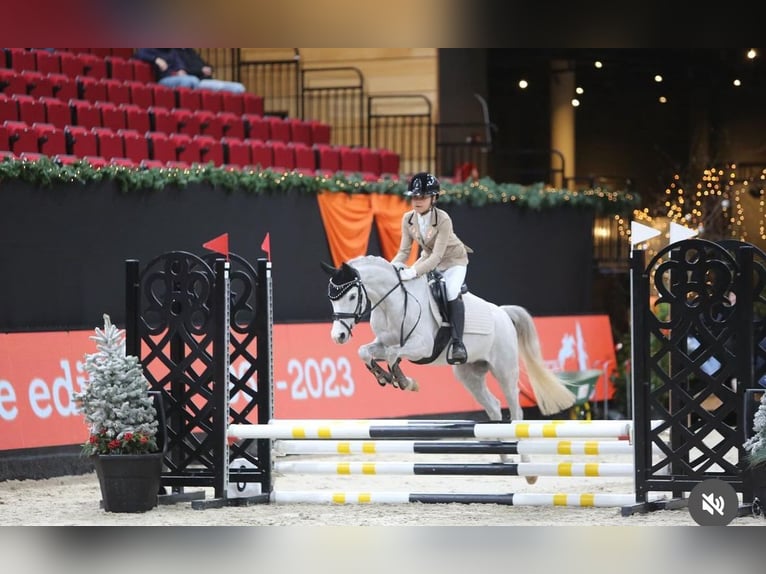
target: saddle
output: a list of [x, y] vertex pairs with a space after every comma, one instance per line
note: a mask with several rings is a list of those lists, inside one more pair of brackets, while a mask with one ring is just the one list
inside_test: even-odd
[[[410, 360], [416, 364], [428, 364], [437, 359], [451, 341], [451, 329], [450, 325], [451, 321], [448, 309], [446, 289], [446, 283], [442, 274], [437, 270], [433, 270], [427, 273], [427, 281], [433, 298], [441, 315], [444, 324], [439, 328], [434, 339], [434, 346], [431, 356], [416, 360]], [[464, 283], [461, 287], [461, 294], [468, 293], [467, 285]]]
[[[427, 280], [430, 291], [433, 298], [436, 303], [442, 318], [445, 323], [451, 323], [451, 319], [449, 315], [449, 310], [446, 289], [446, 283], [442, 273], [437, 270], [432, 270], [427, 273]], [[464, 282], [460, 289], [461, 294], [465, 294], [468, 290], [467, 286]]]

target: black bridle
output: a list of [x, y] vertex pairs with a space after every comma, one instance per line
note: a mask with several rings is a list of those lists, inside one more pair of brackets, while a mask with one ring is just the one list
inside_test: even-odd
[[[384, 302], [397, 288], [401, 287], [405, 295], [404, 300], [404, 308], [400, 330], [400, 345], [404, 345], [411, 335], [419, 322], [421, 314], [405, 337], [404, 332], [404, 325], [407, 312], [409, 293], [406, 289], [397, 269], [397, 283], [376, 303], [372, 306], [366, 289], [357, 270], [352, 268], [354, 277], [352, 280], [336, 285], [331, 278], [328, 287], [328, 296], [331, 301], [338, 300], [353, 288], [357, 289], [358, 298], [355, 310], [351, 312], [332, 313], [332, 321], [338, 321], [346, 330], [351, 338], [353, 327], [366, 317], [370, 315], [372, 311]], [[344, 319], [352, 319], [352, 324], [347, 323]]]

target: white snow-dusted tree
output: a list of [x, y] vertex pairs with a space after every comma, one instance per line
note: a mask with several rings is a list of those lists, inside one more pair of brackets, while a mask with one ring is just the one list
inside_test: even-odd
[[751, 466], [755, 466], [761, 464], [766, 463], [766, 391], [761, 395], [760, 405], [754, 416], [753, 429], [753, 434], [743, 445], [745, 450], [748, 454], [748, 461]]
[[89, 337], [96, 342], [97, 353], [85, 354], [85, 370], [89, 377], [83, 392], [75, 393], [74, 397], [90, 429], [90, 437], [83, 447], [84, 454], [139, 454], [157, 451], [156, 437], [158, 429], [157, 414], [149, 390], [149, 384], [144, 375], [138, 358], [125, 353], [125, 333], [111, 323], [109, 315], [104, 314], [104, 329], [95, 328], [95, 336]]

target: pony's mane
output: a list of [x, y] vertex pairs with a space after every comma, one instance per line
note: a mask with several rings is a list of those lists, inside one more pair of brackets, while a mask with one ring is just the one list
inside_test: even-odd
[[385, 273], [386, 275], [394, 273], [394, 269], [390, 262], [383, 257], [374, 255], [363, 255], [351, 259], [346, 263], [351, 267], [355, 268], [361, 272], [367, 271], [372, 272], [378, 272]]

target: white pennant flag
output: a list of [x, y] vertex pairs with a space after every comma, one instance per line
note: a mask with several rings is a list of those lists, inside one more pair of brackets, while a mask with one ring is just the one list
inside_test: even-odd
[[684, 240], [689, 239], [698, 235], [698, 231], [690, 229], [686, 227], [673, 222], [670, 222], [669, 244]]
[[632, 220], [631, 225], [631, 247], [660, 235], [661, 231], [660, 231]]

